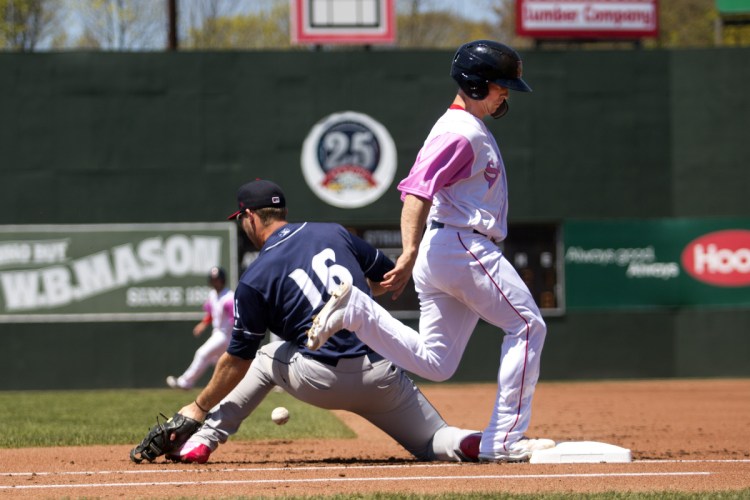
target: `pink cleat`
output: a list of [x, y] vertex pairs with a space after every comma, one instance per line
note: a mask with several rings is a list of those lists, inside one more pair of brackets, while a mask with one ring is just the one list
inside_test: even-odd
[[461, 441], [459, 445], [460, 455], [463, 461], [470, 461], [474, 462], [478, 461], [479, 450], [482, 434], [480, 431], [466, 436]]
[[207, 446], [205, 444], [187, 441], [181, 448], [178, 455], [170, 455], [169, 458], [174, 461], [185, 463], [192, 463], [203, 464], [207, 462], [212, 450]]

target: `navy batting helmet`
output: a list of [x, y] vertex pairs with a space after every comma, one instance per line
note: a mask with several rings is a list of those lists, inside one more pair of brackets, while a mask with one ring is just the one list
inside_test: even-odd
[[501, 43], [489, 40], [477, 40], [465, 44], [458, 48], [454, 56], [451, 69], [451, 77], [457, 81], [461, 89], [472, 99], [479, 100], [486, 98], [489, 92], [489, 82], [517, 91], [532, 92], [531, 88], [522, 78], [522, 62], [517, 52], [510, 47]]

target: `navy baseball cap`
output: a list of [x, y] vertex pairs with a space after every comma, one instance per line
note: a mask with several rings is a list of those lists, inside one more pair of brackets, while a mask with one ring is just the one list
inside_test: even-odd
[[237, 194], [238, 210], [229, 216], [228, 220], [235, 219], [247, 209], [254, 210], [271, 207], [278, 208], [282, 208], [286, 206], [284, 193], [279, 186], [270, 181], [258, 179], [247, 183], [240, 187]]

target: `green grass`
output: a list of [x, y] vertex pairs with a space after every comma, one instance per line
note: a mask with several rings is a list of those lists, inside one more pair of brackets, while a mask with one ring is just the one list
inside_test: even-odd
[[[168, 389], [143, 390], [53, 391], [0, 392], [0, 448], [8, 448], [124, 444], [134, 444], [140, 441], [155, 422], [156, 415], [161, 412], [169, 416], [194, 399], [198, 391], [176, 391]], [[243, 425], [233, 440], [353, 438], [354, 434], [328, 411], [316, 408], [296, 400], [287, 394], [271, 393]], [[695, 500], [712, 499], [721, 500], [750, 499], [750, 488], [736, 491], [693, 493], [665, 492], [634, 493], [612, 492], [592, 494], [571, 494], [559, 493], [537, 494], [509, 494], [500, 492], [422, 495], [381, 493], [282, 497], [288, 499], [427, 500], [440, 500], [458, 498], [462, 500], [496, 499], [543, 500], [569, 499], [598, 500]], [[291, 412], [291, 421], [283, 427], [271, 423], [270, 414], [275, 406], [286, 406]], [[248, 496], [231, 496], [238, 500], [265, 498]], [[200, 497], [181, 497], [190, 500]]]
[[[169, 417], [196, 397], [198, 391], [177, 391], [169, 389], [147, 390], [44, 391], [0, 392], [0, 448], [96, 445], [103, 444], [137, 444], [156, 422], [156, 417], [160, 412]], [[234, 440], [324, 438], [354, 438], [354, 433], [329, 412], [298, 401], [284, 393], [271, 393], [244, 423]], [[271, 421], [270, 413], [277, 406], [286, 406], [290, 411], [291, 419], [285, 426], [278, 426]]]
[[[462, 500], [483, 500], [487, 499], [498, 500], [567, 500], [572, 499], [583, 500], [733, 500], [750, 499], [750, 488], [733, 492], [699, 493], [685, 493], [667, 492], [633, 493], [611, 492], [584, 494], [580, 493], [568, 493], [513, 494], [500, 492], [474, 493], [450, 493], [427, 495], [379, 493], [365, 494], [354, 494], [323, 496], [319, 495], [311, 496], [257, 497], [240, 496], [224, 497], [224, 499], [241, 500], [273, 498], [277, 500], [294, 500], [301, 499], [312, 500], [316, 499], [335, 500], [450, 500], [458, 498]], [[184, 497], [177, 500], [192, 500], [199, 497]]]

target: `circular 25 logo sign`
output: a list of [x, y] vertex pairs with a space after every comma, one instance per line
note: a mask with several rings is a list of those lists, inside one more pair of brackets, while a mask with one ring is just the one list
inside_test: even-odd
[[307, 184], [320, 199], [331, 205], [342, 208], [358, 208], [373, 203], [389, 188], [394, 178], [397, 165], [395, 143], [384, 126], [366, 114], [350, 111], [346, 111], [329, 115], [314, 125], [303, 144], [301, 159], [302, 171]]

